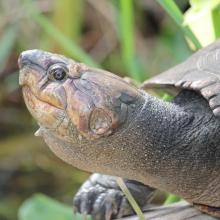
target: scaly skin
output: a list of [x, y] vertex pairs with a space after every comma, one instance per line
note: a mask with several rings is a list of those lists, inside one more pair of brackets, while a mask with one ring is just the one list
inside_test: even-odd
[[[184, 91], [179, 94], [172, 103], [167, 103], [144, 92], [128, 84], [120, 78], [108, 72], [90, 68], [62, 56], [37, 50], [33, 50], [22, 53], [19, 60], [20, 72], [20, 83], [23, 88], [24, 99], [29, 110], [33, 116], [38, 121], [40, 128], [37, 134], [42, 136], [47, 144], [56, 155], [68, 163], [80, 169], [92, 172], [103, 173], [114, 176], [119, 176], [140, 182], [149, 186], [174, 193], [189, 201], [198, 205], [198, 207], [208, 206], [212, 211], [203, 210], [216, 216], [220, 216], [219, 212], [220, 202], [220, 178], [219, 174], [220, 166], [220, 119], [213, 115], [207, 103], [201, 96], [189, 91]], [[63, 79], [59, 80], [54, 79], [54, 71], [50, 70], [61, 66], [67, 74]]]

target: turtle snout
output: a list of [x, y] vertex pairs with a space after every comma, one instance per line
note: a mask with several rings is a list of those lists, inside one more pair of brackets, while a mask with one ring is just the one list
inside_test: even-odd
[[26, 80], [27, 78], [28, 72], [24, 71], [23, 68], [24, 66], [28, 65], [29, 62], [30, 64], [29, 56], [30, 58], [30, 51], [25, 51], [21, 53], [18, 59], [18, 64], [20, 71], [19, 78], [19, 82], [20, 86], [22, 86], [26, 84]]
[[19, 84], [22, 86], [29, 84], [33, 85], [33, 83], [36, 83], [38, 77], [39, 79], [42, 74], [42, 69], [41, 60], [43, 56], [43, 52], [39, 50], [35, 49], [33, 50], [28, 50], [21, 53], [18, 59], [18, 65], [20, 70], [19, 79]]
[[19, 69], [21, 69], [26, 65], [33, 63], [34, 63], [35, 60], [37, 60], [39, 52], [37, 51], [39, 50], [26, 50], [28, 51], [23, 51], [20, 55], [18, 59], [18, 63]]

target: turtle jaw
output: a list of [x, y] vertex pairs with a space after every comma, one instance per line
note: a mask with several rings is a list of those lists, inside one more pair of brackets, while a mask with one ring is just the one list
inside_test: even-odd
[[52, 105], [43, 101], [38, 97], [32, 91], [30, 87], [25, 85], [22, 88], [23, 95], [25, 103], [32, 116], [33, 116], [40, 126], [50, 129], [57, 129], [64, 119], [66, 114], [64, 109], [60, 109], [55, 106]]

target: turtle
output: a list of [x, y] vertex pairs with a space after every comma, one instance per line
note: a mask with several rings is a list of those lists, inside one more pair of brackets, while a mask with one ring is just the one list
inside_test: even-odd
[[[158, 189], [176, 194], [209, 215], [220, 217], [220, 75], [220, 41], [216, 41], [211, 45], [196, 52], [184, 62], [144, 82], [140, 89], [130, 84], [115, 74], [99, 69], [93, 68], [64, 56], [40, 50], [30, 50], [22, 52], [19, 58], [18, 63], [20, 69], [19, 82], [22, 88], [24, 99], [28, 109], [39, 125], [36, 135], [42, 137], [53, 152], [64, 161], [80, 169], [94, 173], [82, 186], [74, 198], [74, 211], [91, 215], [96, 220], [108, 220], [131, 214], [134, 212], [116, 182], [116, 176], [121, 176], [142, 209], [149, 204], [153, 194]], [[148, 93], [146, 89], [161, 88], [176, 95], [172, 101], [168, 102]]]

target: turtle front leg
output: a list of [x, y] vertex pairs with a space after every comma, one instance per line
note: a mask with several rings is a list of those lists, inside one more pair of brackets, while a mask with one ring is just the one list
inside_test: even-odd
[[[125, 196], [117, 184], [116, 179], [117, 177], [105, 175], [97, 174], [93, 174], [81, 187], [77, 193], [74, 198], [74, 211], [86, 215], [91, 215], [93, 218], [93, 220], [108, 220], [122, 217], [123, 216], [130, 215], [134, 213], [133, 209], [128, 202]], [[136, 181], [124, 179], [126, 185], [137, 202], [142, 209], [147, 204], [149, 200], [152, 196], [155, 190], [152, 188]]]

